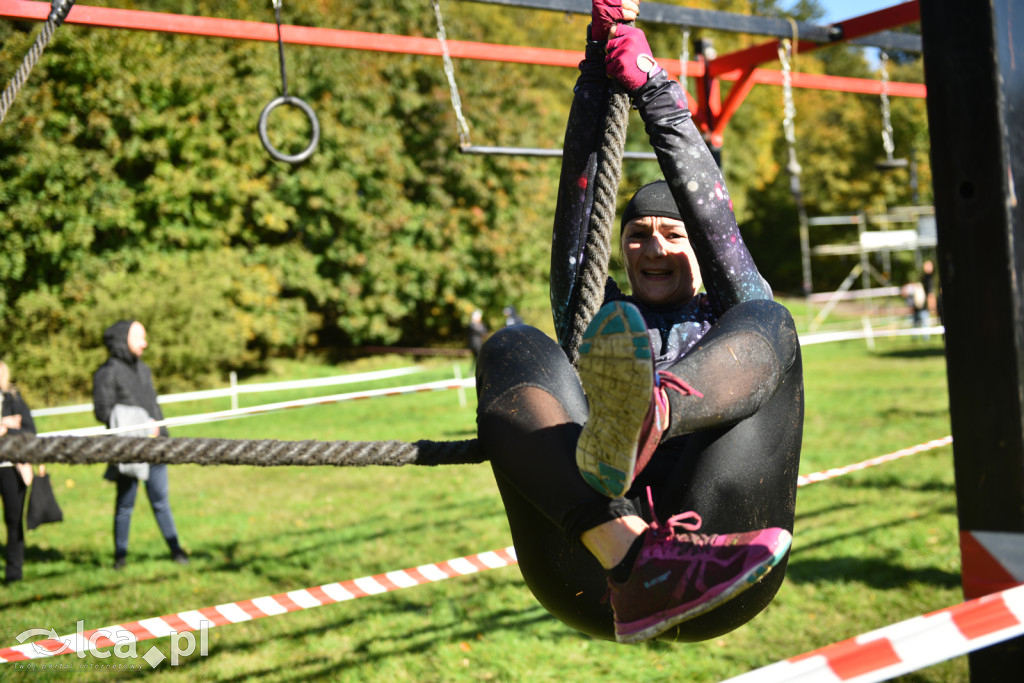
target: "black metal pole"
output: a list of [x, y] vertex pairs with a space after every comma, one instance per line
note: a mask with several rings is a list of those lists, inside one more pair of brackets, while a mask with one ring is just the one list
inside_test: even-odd
[[[644, 1], [641, 5], [639, 21], [644, 24], [653, 23], [767, 36], [782, 38], [793, 37], [794, 26], [788, 19], [741, 14], [727, 11], [698, 9], [677, 5]], [[861, 46], [917, 53], [921, 51], [920, 36], [888, 30], [847, 41], [838, 26], [813, 24], [806, 22], [796, 22], [796, 29], [800, 39], [820, 43], [844, 42]], [[591, 0], [468, 0], [479, 3], [587, 15], [591, 14]], [[899, 4], [899, 0], [892, 0], [893, 5]]]
[[[1024, 41], [1014, 22], [1024, 20], [1024, 9], [1018, 0], [967, 2], [960, 0], [928, 0], [920, 5], [941, 278], [952, 430], [965, 594], [969, 597], [1003, 587], [1006, 581], [990, 568], [979, 571], [969, 540], [976, 534], [998, 534], [1016, 544], [1024, 543], [1024, 242], [1024, 209], [1019, 202], [1015, 179], [1024, 179], [1024, 53]], [[1017, 638], [974, 653], [969, 657], [972, 680], [978, 683], [1009, 680], [1024, 671], [1024, 638]]]

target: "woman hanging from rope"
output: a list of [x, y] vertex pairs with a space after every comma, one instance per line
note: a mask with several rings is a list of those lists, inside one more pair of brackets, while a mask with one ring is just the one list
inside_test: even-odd
[[[632, 643], [654, 638], [689, 641], [712, 638], [745, 624], [769, 604], [782, 583], [791, 539], [803, 416], [802, 366], [792, 317], [773, 300], [740, 235], [722, 176], [691, 120], [683, 91], [654, 61], [643, 32], [624, 23], [636, 18], [636, 0], [594, 0], [591, 29], [567, 126], [552, 246], [551, 295], [559, 344], [528, 325], [503, 328], [482, 347], [477, 371], [479, 441], [492, 466], [505, 506], [522, 574], [538, 601], [565, 624], [596, 637]], [[614, 82], [627, 91], [640, 113], [666, 180], [646, 185], [633, 196], [621, 219], [620, 244], [632, 290], [628, 297], [609, 278], [601, 306], [579, 344], [579, 379], [566, 352], [570, 311], [580, 304], [583, 246], [594, 199], [594, 175], [603, 116]]]

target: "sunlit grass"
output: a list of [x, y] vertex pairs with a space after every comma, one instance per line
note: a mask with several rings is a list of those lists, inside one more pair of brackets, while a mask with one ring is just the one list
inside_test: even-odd
[[[755, 621], [721, 638], [700, 644], [621, 646], [581, 637], [539, 608], [513, 567], [343, 603], [211, 630], [208, 657], [191, 656], [175, 670], [163, 662], [154, 674], [185, 680], [559, 681], [572, 680], [715, 681], [961, 601], [951, 448], [947, 447], [799, 489], [794, 549], [786, 583], [774, 603]], [[100, 465], [50, 468], [66, 521], [30, 532], [24, 582], [5, 587], [0, 598], [0, 645], [13, 645], [19, 632], [35, 626], [73, 634], [78, 619], [94, 628], [400, 569], [504, 547], [511, 541], [489, 466], [333, 468], [173, 467], [170, 490], [182, 540], [193, 560], [185, 569], [171, 563], [143, 494], [136, 505], [128, 569], [121, 573], [111, 570], [113, 493]], [[805, 347], [807, 406], [802, 473], [848, 464], [950, 434], [941, 339], [927, 343], [880, 339], [872, 352], [860, 341]], [[330, 405], [173, 430], [175, 435], [238, 438], [398, 440], [471, 438], [476, 433], [473, 392], [463, 408], [455, 390]], [[312, 363], [284, 365], [266, 381], [406, 365], [407, 359], [390, 358], [352, 368]], [[903, 680], [946, 682], [966, 680], [966, 660], [961, 658], [922, 671]], [[78, 669], [58, 675], [93, 681], [126, 678], [136, 674], [82, 670], [81, 665], [111, 661], [67, 655], [59, 659]], [[452, 362], [431, 361], [427, 372], [389, 383], [409, 384], [453, 376]], [[211, 404], [167, 406], [169, 415], [226, 408]], [[154, 644], [169, 656], [169, 640], [140, 642], [140, 656]], [[290, 393], [245, 398], [259, 404], [295, 396]], [[27, 674], [0, 663], [0, 677], [18, 679]], [[43, 418], [39, 430], [53, 429], [59, 420]]]

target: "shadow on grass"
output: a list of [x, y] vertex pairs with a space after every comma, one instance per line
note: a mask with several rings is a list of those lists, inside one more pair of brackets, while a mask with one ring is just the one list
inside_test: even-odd
[[900, 589], [914, 583], [935, 585], [940, 587], [954, 589], [960, 586], [961, 578], [959, 573], [932, 568], [922, 568], [912, 569], [875, 558], [839, 557], [824, 559], [800, 560], [798, 555], [791, 560], [787, 573], [787, 581], [806, 584], [851, 583], [862, 583], [877, 589]]
[[797, 519], [801, 522], [806, 522], [818, 517], [848, 510], [859, 507], [860, 503], [842, 503], [824, 507], [811, 511], [806, 511], [799, 507], [800, 500], [798, 495]]
[[[505, 631], [518, 631], [555, 618], [538, 605], [520, 610], [507, 609], [490, 612], [476, 620], [455, 617], [442, 621], [433, 619], [430, 625], [403, 631], [399, 625], [405, 613], [423, 613], [423, 604], [395, 598], [381, 603], [373, 616], [394, 619], [396, 625], [391, 635], [360, 636], [363, 617], [342, 619], [289, 633], [285, 636], [288, 640], [298, 642], [338, 631], [351, 631], [353, 636], [351, 645], [344, 654], [344, 661], [331, 662], [328, 657], [312, 655], [294, 662], [293, 669], [285, 673], [275, 667], [248, 671], [233, 677], [218, 678], [223, 683], [268, 679], [283, 681], [334, 680], [345, 670], [374, 664], [397, 656], [420, 655], [454, 643], [475, 641], [481, 634], [493, 634]], [[202, 660], [231, 655], [255, 655], [269, 642], [281, 640], [280, 634], [241, 643], [220, 645], [205, 658], [193, 658], [184, 665], [208, 666]], [[566, 630], [564, 637], [580, 638], [574, 631]]]
[[[956, 514], [955, 504], [933, 506], [930, 510], [920, 510], [912, 517], [904, 518], [863, 528], [853, 528], [845, 533], [841, 533], [820, 541], [806, 545], [795, 542], [794, 547], [797, 551], [804, 552], [819, 549], [825, 546], [844, 541], [861, 536], [867, 533], [875, 533], [909, 524], [916, 524], [928, 518]], [[819, 514], [828, 513], [830, 509], [823, 509]], [[801, 515], [800, 519], [806, 519], [806, 515]], [[838, 510], [847, 506], [838, 506]], [[902, 489], [906, 490], [905, 485]]]
[[945, 351], [944, 347], [930, 347], [915, 348], [894, 350], [878, 353], [879, 358], [889, 358], [906, 360], [941, 357], [945, 357]]
[[[59, 550], [52, 548], [43, 549], [26, 543], [24, 554], [24, 560], [26, 564], [38, 564], [60, 561], [65, 559], [64, 554]], [[0, 546], [0, 553], [6, 553], [6, 546]]]
[[[172, 564], [167, 554], [142, 554], [131, 556], [132, 563], [139, 565], [144, 564], [152, 570], [149, 574], [140, 576], [130, 569], [115, 571], [112, 567], [113, 557], [96, 553], [73, 553], [69, 555], [60, 555], [60, 559], [69, 564], [65, 570], [31, 575], [32, 565], [28, 556], [26, 560], [26, 579], [21, 583], [31, 591], [23, 598], [9, 602], [0, 603], [0, 608], [7, 610], [50, 602], [62, 602], [94, 594], [99, 595], [116, 590], [127, 582], [136, 585], [159, 585], [189, 569]], [[67, 576], [72, 576], [77, 581], [81, 580], [83, 570], [98, 569], [98, 583], [81, 587], [77, 590], [60, 591], [48, 588], [43, 592], [37, 587]]]
[[886, 420], [892, 422], [908, 420], [928, 420], [938, 418], [949, 419], [949, 412], [948, 408], [932, 410], [914, 410], [903, 407], [893, 407], [883, 411], [879, 414]]
[[[323, 526], [297, 529], [258, 539], [259, 545], [269, 549], [263, 554], [253, 553], [253, 546], [258, 540], [249, 538], [234, 539], [210, 548], [209, 556], [222, 558], [210, 567], [210, 571], [240, 572], [244, 571], [278, 581], [288, 581], [293, 575], [293, 569], [307, 569], [311, 566], [307, 559], [322, 554], [325, 546], [341, 548], [361, 546], [384, 539], [395, 537], [395, 529], [390, 520], [382, 520], [370, 517], [364, 522], [344, 528], [335, 528]], [[493, 518], [503, 523], [505, 519], [504, 511], [495, 505], [493, 496], [487, 495], [456, 502], [446, 502], [441, 510], [407, 517], [424, 520], [417, 524], [402, 524], [401, 536], [414, 539], [423, 532], [437, 533], [440, 528], [457, 537], [460, 527], [467, 522], [479, 523], [483, 519]], [[287, 557], [283, 557], [273, 549], [286, 540], [289, 546]], [[259, 564], [263, 559], [272, 562], [275, 571], [264, 570]], [[494, 548], [481, 548], [473, 552], [481, 552]], [[448, 560], [452, 558], [436, 558], [432, 561]]]
[[[876, 476], [846, 487], [847, 489], [860, 488], [858, 489], [895, 490], [907, 492], [930, 493], [943, 492], [941, 493], [955, 492], [955, 483], [951, 481], [944, 481], [940, 479], [936, 479], [910, 484], [906, 480], [890, 475]], [[955, 511], [953, 506], [937, 508], [939, 512]]]

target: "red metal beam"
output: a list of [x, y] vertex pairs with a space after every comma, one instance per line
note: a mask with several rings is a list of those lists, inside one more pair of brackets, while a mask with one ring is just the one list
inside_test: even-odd
[[[721, 148], [725, 128], [752, 87], [749, 74], [756, 73], [756, 65], [777, 61], [779, 41], [772, 41], [723, 56], [712, 61], [706, 67], [710, 79], [714, 82], [732, 72], [741, 72], [740, 77], [729, 96], [727, 105], [720, 115], [710, 118], [711, 125], [704, 121], [703, 129], [712, 145]], [[840, 28], [844, 41], [920, 20], [919, 0], [912, 0], [902, 4], [841, 22], [835, 25]], [[797, 79], [794, 73], [792, 83], [794, 87], [809, 87], [808, 83], [815, 82], [826, 89], [835, 89], [840, 81], [834, 81], [834, 77], [821, 77], [816, 81], [804, 74], [805, 78]], [[797, 40], [797, 52], [805, 52], [818, 49], [828, 44]], [[860, 85], [866, 89], [860, 92], [880, 93], [880, 84], [869, 87], [865, 82]], [[708, 100], [707, 107], [712, 108], [714, 103]], [[706, 103], [702, 100], [699, 104], [698, 110]], [[781, 85], [781, 73], [777, 75]], [[891, 89], [887, 94], [895, 94]], [[801, 86], [796, 86], [799, 79]]]
[[753, 77], [755, 69], [751, 68], [743, 72], [730, 90], [718, 116], [714, 118], [714, 124], [710, 134], [710, 142], [717, 147], [723, 147], [725, 127], [755, 84]]
[[[834, 25], [842, 30], [843, 39], [847, 40], [860, 37], [883, 30], [919, 21], [920, 13], [918, 0], [912, 0], [902, 4], [841, 22]], [[719, 57], [712, 62], [709, 67], [712, 77], [718, 77], [727, 72], [745, 69], [766, 63], [775, 62], [778, 58], [778, 41], [772, 41]], [[796, 53], [807, 52], [834, 44], [830, 43], [821, 44], [798, 39]]]
[[[277, 24], [250, 21], [87, 6], [75, 4], [64, 23], [102, 27], [175, 33], [199, 36], [277, 42]], [[435, 38], [382, 34], [336, 29], [283, 25], [281, 31], [283, 41], [292, 44], [401, 53], [441, 57], [442, 53], [439, 41]], [[448, 40], [447, 44], [452, 57], [481, 60], [568, 67], [575, 68], [582, 58], [582, 51], [563, 50]], [[22, 0], [0, 0], [0, 16], [45, 21], [51, 9], [49, 2]]]

